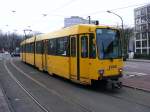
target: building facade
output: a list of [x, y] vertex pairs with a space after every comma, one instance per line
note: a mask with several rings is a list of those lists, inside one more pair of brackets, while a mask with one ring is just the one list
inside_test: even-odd
[[[89, 20], [83, 18], [78, 16], [72, 16], [69, 18], [65, 18], [64, 21], [64, 27], [67, 27], [78, 24], [88, 24], [89, 22]], [[95, 20], [91, 20], [90, 23], [90, 24], [94, 24], [97, 22]]]
[[150, 4], [147, 4], [147, 5], [134, 9], [134, 13], [135, 27], [135, 52], [138, 54], [148, 54], [146, 55], [150, 54]]

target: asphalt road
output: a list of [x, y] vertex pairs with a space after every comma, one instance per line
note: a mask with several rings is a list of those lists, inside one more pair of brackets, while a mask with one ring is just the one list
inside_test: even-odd
[[144, 75], [150, 75], [150, 63], [142, 62], [138, 62], [134, 61], [136, 62], [130, 61], [126, 61], [125, 64], [124, 71], [128, 73], [129, 74], [136, 74], [140, 76], [141, 74], [141, 76]]
[[8, 98], [9, 103], [11, 106], [13, 111], [16, 112], [72, 112], [150, 112], [150, 93], [145, 92], [124, 87], [122, 89], [115, 91], [105, 90], [98, 88], [93, 88], [76, 84], [64, 79], [55, 76], [51, 76], [46, 73], [41, 72], [34, 68], [22, 62], [19, 59], [15, 58], [12, 60], [0, 60], [0, 82], [2, 85]]

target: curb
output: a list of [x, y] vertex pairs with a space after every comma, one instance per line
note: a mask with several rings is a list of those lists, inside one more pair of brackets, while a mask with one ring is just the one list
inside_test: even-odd
[[126, 60], [128, 61], [139, 62], [143, 62], [150, 63], [150, 60], [134, 60], [130, 59], [132, 60], [128, 59]]
[[139, 90], [150, 93], [150, 90], [142, 88], [134, 87], [135, 86], [130, 86], [123, 84], [121, 85], [128, 88], [134, 89], [137, 90], [135, 89]]

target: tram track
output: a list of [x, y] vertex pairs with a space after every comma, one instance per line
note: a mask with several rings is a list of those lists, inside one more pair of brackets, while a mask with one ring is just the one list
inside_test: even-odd
[[[24, 72], [21, 68], [14, 64], [15, 63], [11, 60], [10, 62], [13, 67], [15, 68], [21, 73], [30, 79], [35, 82], [42, 87], [48, 91], [59, 97], [64, 100], [70, 103], [80, 106], [82, 109], [82, 111], [87, 112], [95, 112], [93, 110], [89, 109], [84, 105], [79, 103], [73, 99], [67, 97], [61, 94], [55, 90], [51, 89], [50, 89], [45, 85], [39, 81], [32, 77], [28, 74]], [[124, 100], [124, 101], [137, 104], [143, 106], [147, 108], [150, 108], [150, 106], [148, 105], [143, 104], [135, 101], [129, 100], [131, 99], [126, 99], [125, 97], [121, 96], [119, 96], [107, 93], [104, 92], [104, 94], [105, 94], [112, 97], [120, 100]]]
[[13, 74], [8, 68], [6, 64], [6, 61], [4, 61], [4, 66], [10, 76], [20, 87], [34, 102], [45, 112], [54, 112], [52, 110], [48, 110], [41, 104], [40, 103], [37, 99], [36, 101], [36, 97], [35, 99], [34, 96], [24, 87], [22, 83], [18, 80], [17, 79]]
[[[12, 59], [11, 58], [10, 63], [17, 71], [18, 71], [29, 79], [31, 80], [46, 90], [56, 96], [60, 98], [66, 102], [70, 103], [70, 104], [79, 106], [82, 111], [85, 112], [95, 112], [84, 105], [78, 102], [73, 99], [67, 97], [59, 93], [53, 89], [50, 89], [45, 85], [29, 75], [22, 70], [18, 66], [13, 63]], [[27, 90], [28, 89], [24, 87], [22, 83], [18, 80], [17, 79], [13, 74], [8, 68], [6, 64], [6, 62], [4, 62], [4, 65], [8, 73], [12, 78], [25, 92], [41, 109], [45, 112], [54, 112], [51, 110], [46, 109], [41, 103], [40, 105], [40, 103], [32, 94], [32, 93]]]

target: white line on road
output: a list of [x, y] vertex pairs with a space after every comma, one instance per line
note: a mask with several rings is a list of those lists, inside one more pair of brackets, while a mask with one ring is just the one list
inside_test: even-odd
[[148, 74], [136, 72], [131, 72], [125, 71], [124, 74], [124, 78], [133, 77], [139, 76], [143, 76], [148, 75]]
[[136, 68], [138, 68], [138, 66], [136, 65], [125, 65], [124, 67]]

